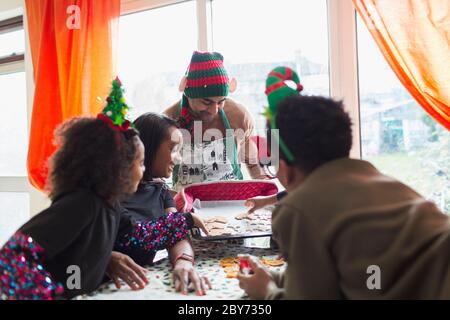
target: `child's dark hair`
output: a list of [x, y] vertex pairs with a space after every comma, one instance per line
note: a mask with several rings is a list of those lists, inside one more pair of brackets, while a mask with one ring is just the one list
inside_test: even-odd
[[129, 192], [131, 185], [130, 168], [137, 155], [137, 143], [139, 135], [135, 129], [131, 128], [124, 132], [114, 131], [103, 120], [92, 118], [74, 118], [62, 124], [55, 132], [56, 143], [59, 148], [50, 160], [50, 174], [47, 188], [50, 192], [50, 196], [52, 200], [64, 192], [82, 188], [88, 189], [109, 202], [121, 200], [124, 195]]
[[140, 131], [140, 136], [145, 148], [145, 161], [144, 159], [145, 170], [143, 180], [145, 181], [149, 181], [153, 179], [152, 170], [152, 164], [157, 154], [157, 152], [161, 144], [168, 136], [170, 127], [174, 127], [179, 128], [178, 122], [166, 116], [156, 113], [148, 112], [138, 117], [134, 122], [135, 128]]
[[[280, 136], [296, 159], [291, 164], [298, 166], [304, 173], [309, 173], [318, 167], [325, 163], [339, 158], [348, 157], [352, 144], [352, 137], [351, 120], [347, 112], [344, 110], [342, 102], [338, 102], [328, 98], [317, 96], [295, 96], [284, 99], [278, 106], [278, 110], [276, 120], [276, 125], [279, 130]], [[280, 148], [280, 158], [288, 162], [286, 158]]]

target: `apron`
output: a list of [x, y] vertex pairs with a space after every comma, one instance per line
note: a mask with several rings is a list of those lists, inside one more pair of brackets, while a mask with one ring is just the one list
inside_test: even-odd
[[[182, 145], [181, 152], [181, 163], [175, 166], [172, 177], [173, 187], [177, 192], [183, 187], [190, 184], [211, 181], [243, 180], [243, 177], [238, 159], [236, 143], [234, 136], [231, 131], [227, 131], [227, 129], [232, 129], [228, 119], [222, 107], [219, 111], [219, 115], [223, 123], [227, 133], [225, 138], [212, 141], [206, 141], [200, 144], [188, 143]], [[180, 118], [181, 108], [181, 102], [178, 108], [178, 113], [177, 118]]]

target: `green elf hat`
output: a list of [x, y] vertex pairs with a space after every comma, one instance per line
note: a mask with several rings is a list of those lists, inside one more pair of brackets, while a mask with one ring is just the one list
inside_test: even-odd
[[[265, 94], [267, 95], [269, 106], [265, 108], [264, 115], [269, 122], [272, 129], [277, 129], [276, 124], [277, 109], [280, 102], [289, 96], [299, 95], [303, 88], [298, 75], [295, 71], [288, 67], [279, 66], [272, 70], [268, 75], [266, 82], [266, 87]], [[295, 158], [291, 151], [287, 147], [280, 136], [278, 143], [281, 149], [288, 161], [293, 162]], [[296, 85], [295, 89], [287, 85], [285, 81], [291, 81]]]
[[180, 91], [184, 93], [184, 96], [194, 99], [195, 98], [203, 98], [219, 96], [228, 96], [229, 93], [234, 91], [236, 87], [236, 80], [234, 79], [230, 80], [224, 66], [223, 62], [224, 58], [220, 53], [214, 52], [203, 52], [195, 51], [192, 56], [188, 69], [180, 84]]
[[108, 124], [112, 129], [124, 132], [124, 131], [128, 130], [131, 124], [126, 118], [129, 108], [125, 101], [124, 95], [124, 89], [122, 88], [122, 84], [118, 77], [112, 82], [112, 88], [110, 93], [106, 100], [107, 104], [101, 113], [97, 115], [97, 118], [102, 120]]

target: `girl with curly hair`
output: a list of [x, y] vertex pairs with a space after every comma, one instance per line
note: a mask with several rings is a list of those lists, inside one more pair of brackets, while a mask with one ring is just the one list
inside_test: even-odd
[[[136, 129], [114, 126], [99, 115], [99, 118], [76, 118], [62, 124], [56, 131], [56, 139], [58, 149], [50, 161], [50, 174], [47, 187], [52, 204], [33, 218], [19, 229], [0, 250], [0, 299], [58, 299], [69, 298], [92, 291], [103, 281], [120, 221], [119, 202], [127, 195], [135, 192], [143, 174], [144, 148]], [[79, 277], [70, 277], [77, 273]]]

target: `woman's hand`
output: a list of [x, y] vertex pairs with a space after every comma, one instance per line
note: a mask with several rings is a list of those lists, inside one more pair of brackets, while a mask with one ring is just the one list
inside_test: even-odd
[[121, 289], [120, 280], [121, 279], [130, 286], [133, 290], [143, 289], [149, 281], [144, 274], [148, 271], [135, 263], [133, 259], [126, 255], [119, 252], [113, 251], [110, 258], [106, 273], [114, 282], [117, 289]]
[[271, 196], [261, 196], [248, 199], [245, 203], [245, 206], [249, 207], [248, 213], [252, 213], [257, 210], [261, 209], [267, 206], [276, 204], [277, 202], [277, 198], [276, 194]]
[[176, 291], [187, 295], [189, 283], [192, 283], [196, 294], [200, 296], [201, 295], [205, 295], [207, 287], [210, 289], [212, 288], [211, 284], [208, 278], [204, 276], [200, 276], [194, 267], [192, 262], [182, 259], [178, 259], [175, 263], [173, 274], [173, 279]]
[[191, 215], [194, 221], [194, 225], [202, 230], [207, 236], [209, 233], [209, 231], [207, 229], [203, 219], [197, 214], [193, 213], [191, 213]]
[[243, 256], [240, 258], [248, 261], [251, 269], [251, 274], [246, 275], [239, 273], [237, 277], [238, 278], [240, 287], [247, 293], [249, 297], [253, 299], [262, 300], [266, 298], [268, 294], [272, 287], [276, 287], [276, 284], [272, 276], [269, 272], [261, 263], [258, 259], [252, 256]]

